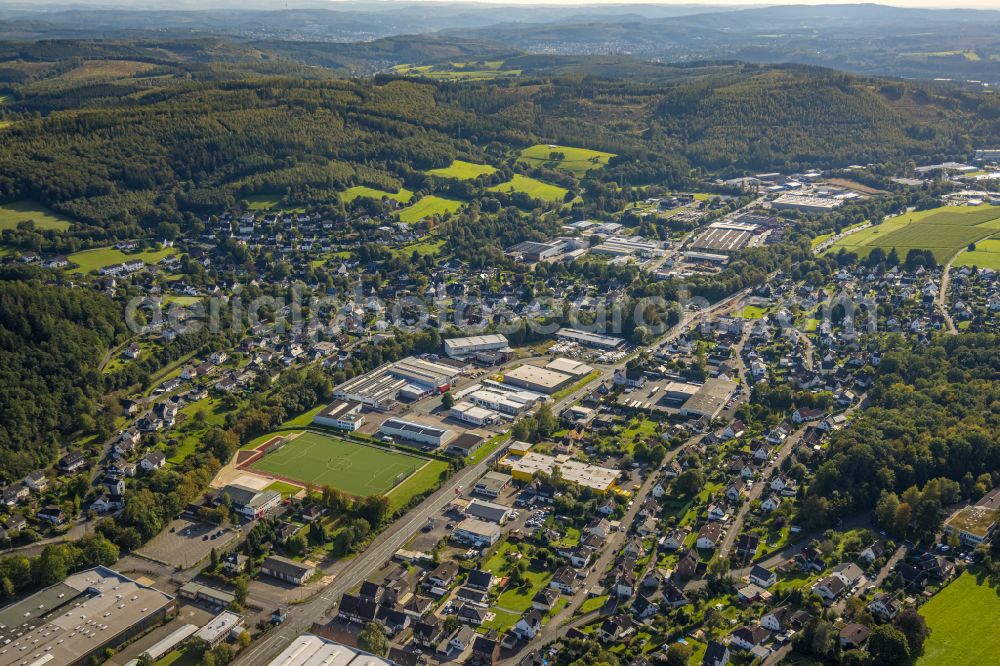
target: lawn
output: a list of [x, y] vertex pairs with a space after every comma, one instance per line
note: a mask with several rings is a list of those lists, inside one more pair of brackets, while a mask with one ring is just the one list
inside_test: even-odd
[[742, 308], [737, 314], [737, 318], [750, 319], [759, 319], [764, 317], [767, 313], [767, 309], [756, 306], [751, 306], [749, 305]]
[[599, 596], [589, 597], [580, 605], [579, 612], [581, 614], [586, 614], [598, 610], [604, 606], [610, 595], [601, 595]]
[[30, 220], [34, 222], [36, 229], [64, 231], [70, 227], [72, 223], [70, 219], [35, 203], [28, 201], [17, 201], [0, 206], [0, 231], [10, 229], [16, 229], [19, 223]]
[[415, 252], [421, 256], [437, 256], [440, 252], [445, 243], [445, 239], [432, 239], [393, 249], [393, 255], [410, 257]]
[[479, 176], [493, 173], [497, 170], [491, 166], [472, 163], [461, 160], [455, 160], [451, 165], [447, 167], [430, 170], [426, 172], [430, 175], [447, 178], [466, 180], [474, 179]]
[[[614, 154], [581, 148], [537, 144], [523, 150], [520, 154], [519, 159], [533, 166], [540, 166], [571, 171], [579, 178], [591, 169], [603, 167]], [[552, 153], [561, 153], [562, 157], [554, 159], [551, 157]]]
[[568, 191], [564, 188], [543, 182], [539, 180], [515, 173], [511, 180], [489, 188], [490, 191], [505, 192], [521, 192], [533, 198], [545, 201], [563, 201]]
[[315, 432], [306, 431], [273, 453], [266, 454], [251, 465], [256, 472], [284, 477], [289, 480], [321, 486], [329, 485], [355, 496], [363, 496], [386, 493], [427, 462], [423, 458], [332, 437]]
[[152, 249], [137, 253], [127, 254], [112, 247], [108, 247], [78, 252], [68, 256], [69, 261], [78, 265], [78, 267], [66, 269], [76, 273], [88, 273], [107, 266], [130, 260], [139, 259], [148, 264], [153, 264], [168, 256], [176, 253], [176, 248], [164, 248], [157, 250]]
[[966, 572], [941, 591], [919, 610], [932, 630], [925, 644], [924, 653], [917, 662], [922, 666], [995, 664], [1000, 653], [1000, 593], [983, 582], [981, 584], [973, 574]]
[[1000, 239], [995, 238], [980, 241], [976, 243], [976, 249], [971, 252], [967, 251], [960, 254], [954, 261], [953, 266], [975, 266], [981, 268], [989, 268], [995, 270], [1000, 270]]
[[169, 653], [156, 662], [156, 666], [197, 666], [202, 662], [194, 649], [179, 648]]
[[395, 510], [406, 506], [415, 496], [437, 487], [442, 473], [448, 469], [448, 463], [438, 460], [430, 460], [390, 492], [389, 497], [392, 509]]
[[953, 206], [914, 212], [890, 219], [839, 240], [828, 251], [837, 252], [841, 247], [865, 257], [877, 246], [888, 252], [892, 247], [896, 249], [901, 259], [905, 259], [906, 253], [912, 248], [932, 250], [938, 262], [944, 264], [969, 244], [993, 236], [1000, 228], [1000, 207], [983, 205], [978, 207]]
[[413, 192], [402, 187], [398, 192], [393, 193], [378, 189], [365, 186], [357, 186], [347, 189], [339, 195], [346, 204], [360, 197], [365, 197], [377, 200], [381, 200], [387, 198], [404, 203], [408, 202], [413, 196]]
[[279, 492], [284, 498], [296, 495], [303, 489], [298, 486], [280, 481], [275, 481], [267, 486], [264, 490], [271, 490]]
[[504, 610], [522, 613], [531, 607], [532, 599], [538, 591], [545, 587], [551, 578], [552, 572], [546, 571], [529, 571], [523, 573], [524, 579], [530, 583], [528, 586], [509, 589], [500, 594], [494, 606]]

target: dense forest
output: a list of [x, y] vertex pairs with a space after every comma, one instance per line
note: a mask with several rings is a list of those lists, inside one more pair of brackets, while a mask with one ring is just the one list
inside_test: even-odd
[[[927, 85], [856, 77], [811, 67], [728, 64], [656, 68], [646, 64], [643, 79], [602, 78], [609, 63], [597, 58], [591, 71], [585, 58], [555, 60], [548, 68], [536, 60], [530, 74], [511, 80], [458, 83], [381, 75], [371, 80], [341, 80], [323, 68], [307, 68], [287, 58], [248, 60], [245, 48], [219, 41], [186, 45], [198, 56], [181, 63], [182, 46], [172, 43], [157, 51], [149, 45], [63, 42], [17, 48], [0, 43], [0, 72], [6, 79], [4, 150], [0, 156], [0, 201], [34, 199], [80, 221], [71, 235], [93, 243], [193, 225], [196, 216], [219, 212], [253, 193], [335, 205], [338, 191], [359, 183], [390, 190], [428, 188], [446, 195], [476, 195], [476, 183], [429, 182], [422, 170], [444, 166], [458, 157], [505, 167], [518, 149], [542, 141], [600, 149], [618, 154], [606, 168], [589, 173], [580, 183], [567, 174], [534, 174], [572, 189], [585, 189], [599, 200], [605, 188], [649, 185], [683, 187], [704, 174], [739, 175], [749, 170], [827, 167], [887, 160], [964, 158], [974, 146], [1000, 138], [1000, 107], [994, 97]], [[86, 73], [108, 67], [122, 68], [122, 76], [95, 78]], [[23, 66], [29, 56], [37, 66]]]
[[78, 432], [108, 432], [115, 415], [102, 402], [101, 365], [107, 352], [124, 332], [124, 321], [118, 306], [102, 294], [89, 290], [46, 285], [33, 281], [0, 281], [0, 460], [0, 478], [4, 483], [22, 477], [33, 469], [49, 465], [59, 452], [62, 440]]
[[877, 369], [878, 379], [869, 394], [870, 407], [858, 415], [850, 428], [834, 433], [828, 457], [821, 465], [803, 501], [800, 518], [811, 526], [824, 526], [860, 511], [877, 509], [879, 523], [901, 535], [916, 537], [934, 533], [944, 515], [942, 507], [966, 497], [976, 499], [996, 484], [1000, 467], [1000, 444], [996, 438], [1000, 422], [1000, 340], [988, 333], [938, 337], [928, 346], [892, 338]]

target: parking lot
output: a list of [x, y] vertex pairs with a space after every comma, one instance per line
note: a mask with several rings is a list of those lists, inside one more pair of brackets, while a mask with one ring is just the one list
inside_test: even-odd
[[180, 518], [171, 522], [168, 528], [159, 533], [156, 537], [137, 552], [141, 555], [150, 559], [183, 569], [189, 568], [208, 558], [214, 547], [220, 554], [239, 537], [238, 531], [228, 527], [222, 527], [199, 521]]

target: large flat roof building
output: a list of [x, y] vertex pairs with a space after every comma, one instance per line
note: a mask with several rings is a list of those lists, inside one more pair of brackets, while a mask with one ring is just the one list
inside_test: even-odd
[[452, 430], [418, 422], [394, 418], [389, 418], [380, 425], [380, 432], [385, 435], [394, 436], [407, 440], [430, 446], [439, 447], [455, 438], [456, 433]]
[[446, 355], [452, 358], [460, 358], [480, 352], [505, 350], [509, 348], [509, 342], [505, 336], [498, 334], [483, 335], [449, 339], [444, 341], [444, 350]]
[[842, 205], [844, 200], [840, 199], [794, 194], [784, 194], [771, 202], [771, 208], [777, 210], [788, 209], [806, 212], [828, 212]]
[[698, 390], [695, 394], [682, 405], [680, 411], [681, 416], [715, 418], [723, 409], [726, 403], [732, 396], [739, 384], [732, 380], [713, 378], [707, 380]]
[[360, 412], [362, 406], [360, 402], [349, 400], [338, 400], [331, 403], [313, 417], [313, 423], [349, 431], [354, 431], [360, 428], [365, 422], [365, 418]]
[[504, 373], [504, 383], [545, 394], [552, 394], [569, 383], [574, 379], [572, 375], [536, 366], [526, 364]]
[[552, 456], [529, 451], [522, 456], [509, 456], [501, 461], [501, 465], [508, 468], [513, 478], [522, 481], [530, 481], [537, 472], [549, 474], [558, 466], [563, 479], [603, 492], [612, 488], [620, 475], [619, 470], [597, 466], [573, 460], [568, 455]]
[[162, 622], [165, 617], [175, 609], [175, 598], [104, 567], [98, 567], [69, 576], [62, 582], [44, 589], [0, 610], [0, 666], [40, 666], [47, 663], [53, 666], [71, 666], [87, 663], [93, 655], [103, 660], [105, 649], [116, 648]]
[[338, 643], [307, 632], [299, 636], [283, 651], [268, 664], [268, 666], [389, 666], [389, 662]]
[[576, 342], [583, 345], [604, 349], [616, 349], [626, 342], [621, 338], [583, 331], [571, 328], [561, 328], [554, 333], [558, 339], [566, 341]]

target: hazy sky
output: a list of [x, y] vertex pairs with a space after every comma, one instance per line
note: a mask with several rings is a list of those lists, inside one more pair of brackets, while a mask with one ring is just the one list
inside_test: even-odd
[[[824, 4], [859, 4], [857, 0], [772, 0], [765, 2], [757, 2], [742, 0], [598, 0], [470, 0], [476, 2], [484, 2], [494, 4], [553, 5], [581, 6], [597, 4], [675, 4], [763, 6], [767, 5]], [[1000, 0], [876, 0], [877, 4], [905, 7], [938, 8], [943, 9], [957, 7], [1000, 10]], [[414, 0], [424, 2], [448, 2], [456, 0]]]

